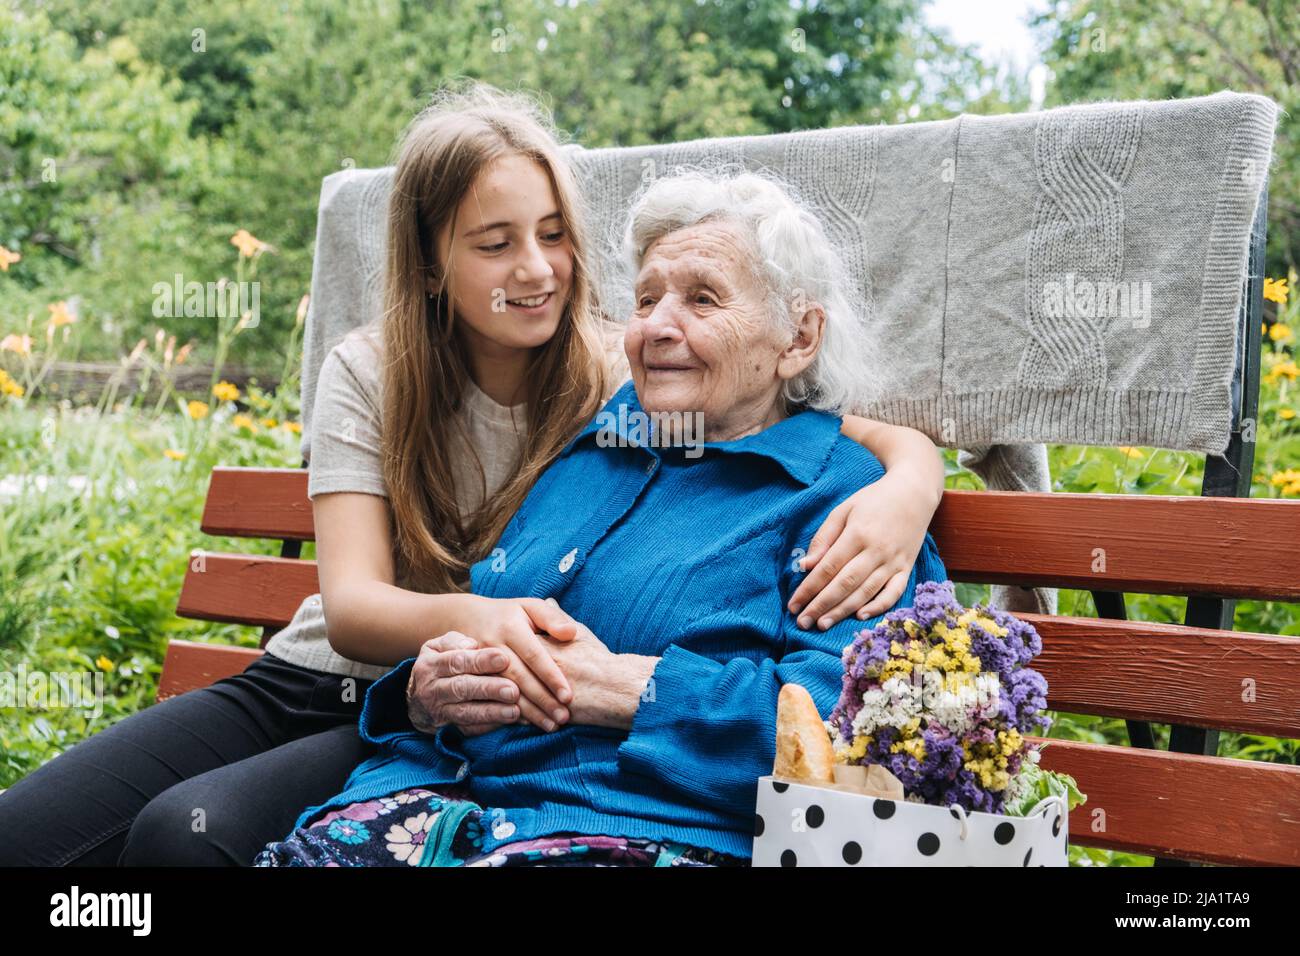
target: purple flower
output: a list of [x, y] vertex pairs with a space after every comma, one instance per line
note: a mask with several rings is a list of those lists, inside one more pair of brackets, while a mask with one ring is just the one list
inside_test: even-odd
[[[1045, 713], [1047, 685], [1043, 675], [1027, 666], [1041, 651], [1041, 640], [1034, 627], [1005, 611], [980, 605], [975, 609], [1006, 633], [1001, 637], [974, 620], [965, 627], [970, 636], [969, 653], [978, 659], [981, 673], [997, 675], [1000, 686], [997, 708], [981, 714], [973, 704], [962, 723], [965, 732], [959, 735], [922, 703], [921, 712], [888, 710], [899, 702], [888, 702], [883, 712], [878, 702], [859, 731], [871, 737], [857, 763], [884, 765], [902, 781], [906, 793], [938, 805], [958, 804], [969, 811], [1002, 812], [1004, 791], [982, 786], [979, 768], [1005, 771], [1010, 777], [1017, 773], [1030, 746], [1028, 741], [1004, 756], [998, 735], [1015, 730], [1021, 735], [1045, 731], [1052, 721]], [[906, 659], [909, 647], [918, 647], [924, 654], [947, 639], [936, 627], [942, 622], [947, 630], [955, 629], [966, 609], [957, 602], [952, 582], [925, 582], [916, 588], [913, 607], [894, 609], [873, 628], [858, 632], [842, 654], [844, 669], [840, 697], [828, 719], [842, 748], [855, 743], [854, 725], [863, 708], [865, 694], [882, 689], [881, 674], [892, 657]], [[896, 727], [910, 715], [920, 718], [903, 732]], [[907, 634], [906, 622], [914, 624], [914, 636]], [[974, 770], [965, 767], [968, 760], [976, 761]]]

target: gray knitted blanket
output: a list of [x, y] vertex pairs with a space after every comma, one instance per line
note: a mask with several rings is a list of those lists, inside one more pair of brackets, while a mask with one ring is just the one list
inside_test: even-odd
[[[967, 450], [962, 457], [994, 487], [1049, 490], [1043, 442], [1151, 446], [1222, 454], [1228, 443], [1234, 412], [1231, 389], [1251, 225], [1269, 167], [1277, 110], [1268, 98], [1227, 92], [1186, 100], [1080, 105], [1032, 113], [888, 126], [863, 126], [629, 148], [564, 147], [583, 188], [593, 238], [597, 290], [603, 307], [618, 318], [631, 311], [630, 285], [619, 263], [619, 240], [631, 197], [648, 177], [669, 173], [674, 166], [731, 163], [770, 170], [819, 213], [869, 306], [861, 327], [878, 342], [877, 398], [856, 412], [926, 432], [938, 444]], [[385, 204], [392, 168], [342, 171], [325, 178], [322, 188], [303, 368], [303, 454], [309, 458], [315, 376], [327, 352], [344, 333], [378, 314], [381, 299]]]

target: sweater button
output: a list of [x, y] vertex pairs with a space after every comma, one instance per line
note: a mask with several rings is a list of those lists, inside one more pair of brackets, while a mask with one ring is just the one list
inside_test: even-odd
[[566, 573], [572, 566], [576, 557], [577, 549], [575, 548], [565, 555], [558, 564], [558, 568], [561, 573]]
[[494, 826], [492, 833], [493, 837], [498, 840], [502, 840], [506, 839], [514, 834], [516, 830], [515, 826], [512, 822], [506, 821], [501, 821]]

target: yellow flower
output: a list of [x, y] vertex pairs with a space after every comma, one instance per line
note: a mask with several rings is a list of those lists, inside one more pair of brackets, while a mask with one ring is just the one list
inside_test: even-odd
[[301, 434], [301, 427], [300, 423], [287, 421], [283, 423], [285, 428], [296, 434]]
[[268, 429], [277, 427], [278, 423], [276, 419], [267, 417], [260, 420], [261, 424]]
[[0, 368], [0, 394], [16, 397], [22, 397], [24, 390], [3, 368]]
[[0, 342], [0, 351], [6, 350], [26, 355], [31, 353], [32, 339], [29, 335], [23, 335], [11, 334], [4, 337]]
[[1293, 360], [1286, 360], [1273, 365], [1264, 376], [1266, 381], [1272, 384], [1276, 384], [1280, 379], [1284, 377], [1290, 381], [1294, 381], [1300, 374], [1300, 369]]
[[237, 414], [232, 417], [231, 422], [235, 427], [247, 429], [251, 432], [256, 432], [257, 428], [252, 418], [245, 414]]
[[0, 244], [0, 271], [7, 272], [10, 265], [21, 260], [22, 256], [20, 254], [13, 252]]
[[1276, 303], [1285, 305], [1288, 300], [1289, 291], [1287, 286], [1288, 278], [1276, 279], [1264, 278], [1263, 297]]
[[1135, 447], [1119, 446], [1119, 450], [1130, 458], [1142, 458], [1143, 454], [1141, 450]]
[[54, 328], [74, 323], [76, 319], [69, 309], [66, 301], [60, 301], [47, 306], [51, 314], [50, 327]]
[[240, 396], [240, 392], [237, 386], [224, 380], [215, 385], [212, 390], [215, 397], [223, 401], [236, 401]]
[[201, 419], [207, 416], [209, 409], [208, 404], [197, 400], [190, 400], [187, 406], [187, 412], [192, 419]]
[[1279, 417], [1285, 420], [1293, 419], [1296, 415], [1296, 412], [1290, 408], [1284, 408], [1279, 410]]
[[1274, 342], [1286, 342], [1291, 340], [1294, 336], [1292, 329], [1287, 324], [1278, 322], [1271, 326], [1269, 330], [1269, 337]]
[[182, 460], [188, 456], [186, 452], [168, 448], [164, 451], [164, 455], [168, 458], [174, 460]]
[[1292, 469], [1287, 469], [1282, 471], [1274, 473], [1270, 479], [1273, 486], [1280, 488], [1283, 495], [1300, 495], [1300, 470]]
[[114, 670], [115, 666], [113, 662], [105, 656], [101, 655], [96, 662], [96, 666], [101, 670], [110, 672]]
[[231, 243], [239, 249], [241, 256], [249, 258], [255, 257], [266, 251], [274, 251], [274, 247], [261, 241], [244, 229], [240, 229], [231, 239]]
[[871, 735], [858, 735], [844, 754], [845, 761], [856, 762], [864, 757], [871, 742]]

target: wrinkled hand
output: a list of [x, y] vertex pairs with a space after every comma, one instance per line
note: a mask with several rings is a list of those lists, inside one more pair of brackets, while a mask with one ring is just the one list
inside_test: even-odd
[[502, 675], [509, 663], [507, 652], [496, 648], [482, 648], [475, 639], [454, 631], [425, 642], [414, 664], [406, 692], [409, 718], [415, 729], [434, 735], [443, 726], [454, 725], [467, 736], [476, 736], [517, 721], [520, 715], [518, 685]]
[[548, 650], [572, 686], [574, 694], [570, 707], [571, 723], [626, 729], [630, 728], [644, 689], [659, 661], [658, 657], [633, 654], [615, 654], [581, 622], [575, 622], [572, 638], [566, 642], [547, 641]]
[[521, 695], [519, 702], [523, 718], [542, 729], [549, 730], [569, 719], [567, 705], [572, 697], [572, 690], [560, 669], [552, 659], [545, 645], [570, 640], [577, 623], [552, 600], [533, 598], [513, 598], [505, 599], [481, 597], [476, 601], [472, 612], [456, 628], [457, 633], [470, 636], [483, 648], [498, 648], [506, 654], [507, 664], [502, 675], [514, 682]]
[[891, 480], [890, 474], [862, 489], [833, 509], [814, 537], [802, 566], [808, 573], [793, 594], [787, 608], [799, 616], [799, 626], [808, 631], [814, 624], [824, 630], [855, 613], [860, 621], [880, 614], [892, 607], [903, 594], [937, 504], [920, 495], [910, 483]]

